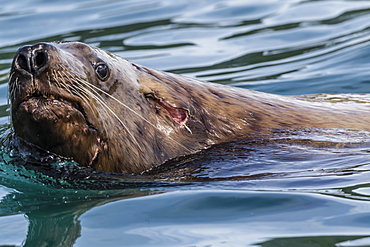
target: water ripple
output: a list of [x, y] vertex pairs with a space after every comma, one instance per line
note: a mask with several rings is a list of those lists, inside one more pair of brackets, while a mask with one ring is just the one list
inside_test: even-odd
[[[194, 166], [189, 183], [174, 183], [170, 181], [135, 181], [117, 178], [113, 186], [110, 176], [105, 180], [85, 179], [83, 184], [62, 176], [56, 179], [53, 169], [46, 175], [29, 170], [12, 160], [11, 153], [1, 151], [0, 173], [0, 227], [0, 245], [46, 246], [45, 238], [67, 246], [87, 246], [129, 243], [133, 246], [165, 246], [164, 241], [171, 246], [238, 245], [242, 242], [252, 245], [304, 245], [315, 243], [319, 246], [348, 246], [352, 243], [368, 243], [369, 173], [369, 132], [350, 133], [335, 129], [335, 132], [289, 134], [281, 137], [282, 141], [291, 140], [295, 143], [266, 144], [222, 147], [223, 152], [214, 152], [193, 160]], [[279, 94], [298, 95], [316, 93], [321, 95], [300, 97], [306, 100], [325, 101], [354, 101], [369, 105], [368, 96], [354, 93], [370, 93], [370, 2], [358, 0], [325, 0], [321, 1], [299, 0], [227, 0], [124, 0], [88, 0], [76, 1], [15, 0], [1, 1], [0, 18], [0, 134], [5, 135], [10, 123], [7, 101], [7, 84], [12, 58], [20, 46], [42, 41], [67, 40], [80, 41], [106, 49], [140, 64], [214, 82]], [[73, 170], [67, 163], [55, 163], [73, 174], [80, 170], [75, 165]], [[151, 196], [146, 195], [177, 190], [182, 192]], [[346, 96], [327, 95], [323, 93], [346, 93]], [[94, 191], [88, 186], [93, 183], [97, 185]], [[133, 200], [123, 200], [129, 197], [141, 197]], [[305, 140], [318, 145], [305, 145]], [[165, 165], [162, 169], [162, 175], [167, 173]], [[349, 145], [337, 148], [341, 142]], [[323, 148], [322, 143], [331, 144]]]

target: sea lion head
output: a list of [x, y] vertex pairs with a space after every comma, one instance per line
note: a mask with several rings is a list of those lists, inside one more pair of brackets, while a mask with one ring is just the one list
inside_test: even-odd
[[[156, 78], [139, 66], [108, 52], [77, 42], [52, 42], [25, 46], [19, 49], [13, 60], [10, 78], [9, 89], [12, 122], [16, 135], [25, 140], [53, 153], [72, 158], [83, 166], [90, 166], [104, 171], [124, 173], [138, 173], [157, 165], [172, 157], [191, 152], [194, 146], [190, 139], [190, 131], [186, 127], [189, 116], [189, 110], [185, 102], [178, 98], [173, 98], [170, 94], [162, 92], [166, 97], [160, 97], [158, 92], [145, 85], [142, 81], [152, 81], [147, 85], [155, 85]], [[176, 94], [176, 88], [172, 88], [173, 94]], [[176, 139], [180, 137], [183, 139], [181, 143]]]

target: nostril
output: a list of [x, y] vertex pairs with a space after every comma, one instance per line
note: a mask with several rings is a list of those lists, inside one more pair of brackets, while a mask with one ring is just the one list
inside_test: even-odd
[[34, 59], [34, 64], [35, 70], [37, 70], [41, 68], [46, 65], [48, 59], [47, 54], [43, 51], [39, 51], [37, 52], [36, 53]]
[[47, 66], [48, 65], [49, 57], [49, 51], [50, 49], [48, 45], [40, 43], [32, 46], [25, 46], [19, 49], [16, 56], [15, 55], [14, 65], [16, 65], [16, 68], [35, 75], [42, 72]]
[[17, 61], [18, 59], [18, 63], [19, 67], [20, 67], [25, 70], [29, 72], [32, 72], [29, 70], [31, 70], [29, 65], [28, 60], [24, 55], [20, 54], [19, 55]]

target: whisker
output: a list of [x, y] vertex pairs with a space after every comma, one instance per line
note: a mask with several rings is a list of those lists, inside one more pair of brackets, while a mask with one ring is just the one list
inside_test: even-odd
[[15, 93], [15, 91], [18, 89], [19, 91], [19, 88], [16, 87], [19, 87], [19, 79], [20, 78], [16, 77], [14, 82], [13, 82], [11, 87], [9, 91], [10, 91], [9, 94], [10, 92], [10, 96], [13, 100]]
[[141, 145], [138, 142], [136, 138], [132, 133], [128, 127], [126, 125], [119, 117], [103, 100], [100, 95], [96, 95], [89, 91], [84, 89], [81, 84], [81, 83], [85, 83], [86, 85], [85, 81], [81, 81], [81, 78], [80, 81], [73, 77], [68, 78], [77, 84], [77, 85], [82, 87], [79, 89], [83, 88], [83, 92], [87, 93], [91, 96], [95, 98], [103, 107], [103, 109], [108, 110], [119, 122], [126, 130], [131, 137], [133, 142], [137, 145], [140, 150], [142, 151]]
[[[65, 90], [71, 94], [76, 95], [85, 101], [88, 101], [89, 97], [94, 97], [95, 95], [90, 92], [83, 87], [82, 86], [80, 83], [75, 81], [76, 84], [78, 85], [70, 85], [70, 83], [65, 83], [67, 82], [64, 80], [68, 80], [68, 82], [72, 79], [66, 74], [65, 72], [63, 76], [58, 70], [59, 76], [60, 77], [57, 77], [62, 79], [62, 83], [61, 83], [58, 81], [60, 87], [64, 88]], [[93, 112], [93, 107], [88, 104], [87, 105]], [[102, 109], [108, 114], [108, 111], [103, 107]]]
[[[153, 124], [146, 119], [134, 110], [129, 107], [125, 104], [113, 96], [101, 89], [87, 81], [80, 78], [77, 78], [81, 81], [79, 82], [82, 83], [93, 91], [95, 90], [100, 92], [111, 98], [127, 109], [133, 113], [148, 124], [154, 128], [158, 130], [159, 130], [158, 127]], [[186, 150], [190, 152], [193, 151], [185, 146], [174, 139], [172, 137], [168, 136], [169, 139]], [[123, 126], [127, 129], [126, 127], [114, 112], [107, 106], [106, 106], [119, 120]], [[79, 83], [76, 81], [77, 79], [71, 76], [71, 78], [73, 81]], [[100, 102], [105, 105], [106, 105], [103, 101], [102, 103], [103, 98], [98, 102]], [[101, 98], [101, 96], [97, 94], [100, 98]]]
[[[95, 91], [90, 91], [85, 88], [79, 81], [73, 78], [67, 77], [71, 80], [76, 83], [75, 85], [71, 85], [71, 87], [74, 91], [76, 95], [80, 96], [88, 102], [89, 96], [93, 98], [99, 98], [102, 100], [103, 100], [101, 96], [98, 93], [94, 94]], [[110, 112], [114, 110], [110, 109], [110, 107], [103, 102], [102, 102], [104, 107], [102, 108], [107, 115]], [[88, 105], [89, 106], [91, 110], [93, 110], [92, 106]], [[106, 108], [109, 108], [109, 112], [107, 110]]]

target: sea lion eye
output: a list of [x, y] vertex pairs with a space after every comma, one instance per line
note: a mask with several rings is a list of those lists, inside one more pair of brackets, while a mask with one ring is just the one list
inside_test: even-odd
[[103, 63], [99, 63], [101, 64], [97, 64], [95, 68], [95, 71], [99, 79], [103, 81], [107, 79], [109, 76], [109, 69], [107, 65]]

